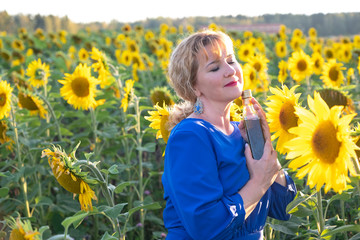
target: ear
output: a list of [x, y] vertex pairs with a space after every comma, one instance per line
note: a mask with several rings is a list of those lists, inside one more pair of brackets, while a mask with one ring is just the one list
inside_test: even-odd
[[201, 95], [201, 92], [200, 91], [195, 84], [194, 89], [194, 94], [198, 97], [202, 96]]

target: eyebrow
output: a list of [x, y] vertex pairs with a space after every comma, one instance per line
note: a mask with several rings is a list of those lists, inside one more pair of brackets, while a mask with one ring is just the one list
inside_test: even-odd
[[[219, 58], [218, 58], [213, 61], [209, 63], [205, 66], [206, 68], [211, 65], [215, 63], [219, 62]], [[235, 56], [234, 53], [231, 53], [227, 55], [226, 58], [230, 57]]]

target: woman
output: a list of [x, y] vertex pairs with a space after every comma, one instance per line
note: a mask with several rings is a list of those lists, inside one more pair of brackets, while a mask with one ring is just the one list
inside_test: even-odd
[[198, 239], [202, 240], [217, 239], [262, 239], [262, 232], [267, 216], [287, 221], [290, 217], [286, 212], [286, 206], [296, 196], [296, 188], [291, 178], [282, 170], [277, 158], [277, 154], [271, 143], [269, 129], [264, 112], [256, 100], [251, 99], [260, 117], [265, 139], [264, 154], [260, 160], [254, 160], [246, 140], [244, 122], [230, 122], [230, 106], [233, 100], [241, 96], [243, 87], [242, 69], [236, 59], [231, 39], [225, 33], [206, 30], [192, 34], [182, 41], [173, 52], [170, 61], [168, 72], [171, 83], [179, 97], [184, 100], [181, 104], [176, 105], [171, 112], [168, 126], [171, 131], [165, 152], [165, 162], [164, 173], [162, 178], [166, 203], [166, 207], [163, 214], [165, 226], [168, 230], [167, 239]]

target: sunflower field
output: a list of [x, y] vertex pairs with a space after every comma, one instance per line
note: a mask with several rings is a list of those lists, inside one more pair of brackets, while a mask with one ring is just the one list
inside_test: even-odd
[[[71, 34], [65, 31], [46, 33], [41, 29], [31, 32], [21, 27], [16, 34], [0, 33], [0, 239], [25, 240], [52, 239], [166, 239], [166, 231], [162, 219], [162, 210], [165, 206], [161, 181], [165, 148], [169, 133], [166, 126], [171, 106], [179, 101], [168, 82], [166, 71], [171, 51], [182, 37], [198, 30], [191, 26], [174, 27], [163, 24], [157, 29], [145, 29], [141, 26], [133, 27], [126, 25], [119, 31], [103, 31], [93, 32], [87, 29]], [[268, 218], [263, 234], [266, 239], [360, 239], [360, 128], [358, 115], [360, 111], [360, 35], [325, 38], [318, 37], [316, 29], [312, 28], [307, 32], [282, 26], [277, 34], [229, 31], [213, 23], [207, 28], [227, 32], [232, 38], [238, 59], [243, 69], [245, 88], [251, 90], [266, 112], [272, 134], [272, 141], [282, 165], [294, 179], [299, 193], [287, 209], [292, 216], [289, 222], [283, 222]], [[241, 120], [241, 98], [232, 103], [231, 120]]]

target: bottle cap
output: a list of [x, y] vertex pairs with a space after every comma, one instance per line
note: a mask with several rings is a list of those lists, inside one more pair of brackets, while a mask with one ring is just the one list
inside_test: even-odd
[[246, 89], [248, 90], [244, 90], [242, 94], [242, 97], [243, 99], [247, 98], [251, 98], [252, 96], [251, 89]]

